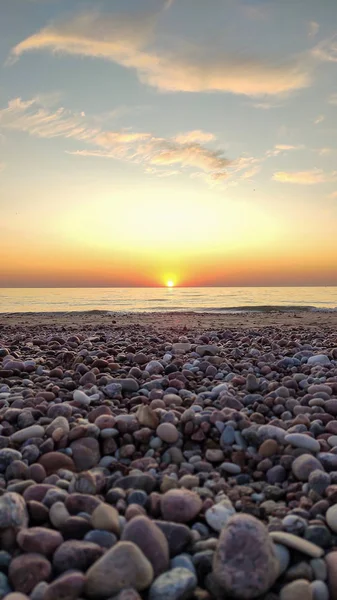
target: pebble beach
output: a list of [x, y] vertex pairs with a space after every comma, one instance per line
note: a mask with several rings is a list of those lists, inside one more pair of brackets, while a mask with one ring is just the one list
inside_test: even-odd
[[127, 314], [93, 311], [85, 313], [0, 314], [0, 599], [17, 600], [108, 600], [337, 600], [337, 312], [280, 312], [228, 314], [165, 313]]

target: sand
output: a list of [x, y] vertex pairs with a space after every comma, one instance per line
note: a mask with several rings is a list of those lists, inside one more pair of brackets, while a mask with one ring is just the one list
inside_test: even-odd
[[337, 312], [316, 312], [302, 311], [285, 313], [281, 311], [257, 313], [252, 312], [232, 314], [222, 313], [167, 312], [139, 313], [108, 313], [101, 311], [89, 311], [91, 312], [39, 313], [8, 313], [0, 314], [0, 328], [9, 326], [15, 327], [58, 326], [73, 330], [79, 330], [85, 327], [107, 326], [116, 328], [135, 327], [147, 327], [151, 329], [162, 330], [167, 328], [180, 330], [186, 328], [191, 331], [204, 331], [228, 328], [242, 328], [246, 329], [267, 327], [286, 328], [298, 328], [337, 329]]

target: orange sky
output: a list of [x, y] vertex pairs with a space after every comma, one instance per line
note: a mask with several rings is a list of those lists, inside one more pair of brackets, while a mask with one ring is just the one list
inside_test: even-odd
[[122, 0], [35, 2], [17, 0], [2, 2], [0, 30], [0, 287], [127, 286], [162, 286], [170, 280], [179, 286], [337, 285], [337, 245], [336, 42], [337, 2], [278, 2], [253, 0]]

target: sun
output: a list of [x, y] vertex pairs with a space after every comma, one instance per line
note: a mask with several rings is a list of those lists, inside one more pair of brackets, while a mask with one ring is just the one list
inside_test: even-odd
[[169, 279], [166, 283], [166, 285], [169, 289], [170, 288], [174, 287], [175, 283], [174, 285], [174, 281], [170, 280]]

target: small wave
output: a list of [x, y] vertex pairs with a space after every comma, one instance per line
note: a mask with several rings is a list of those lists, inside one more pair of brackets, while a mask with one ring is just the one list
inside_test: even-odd
[[264, 312], [262, 313], [279, 312], [285, 313], [294, 312], [333, 312], [337, 311], [337, 307], [333, 308], [322, 308], [313, 306], [303, 305], [258, 305], [254, 306], [250, 305], [234, 307], [208, 307], [210, 308], [202, 307], [194, 310], [197, 312], [201, 312], [232, 313], [237, 313]]

